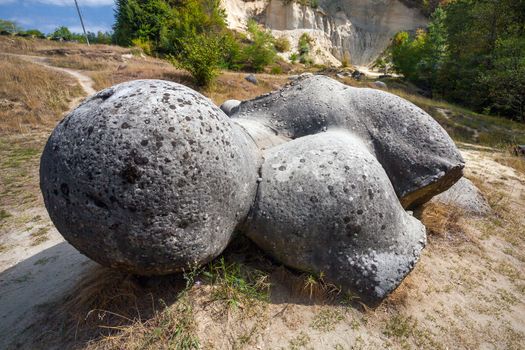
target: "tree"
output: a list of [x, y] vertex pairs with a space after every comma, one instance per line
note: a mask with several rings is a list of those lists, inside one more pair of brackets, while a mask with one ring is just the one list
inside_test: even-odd
[[36, 29], [28, 29], [30, 30], [26, 30], [25, 33], [26, 35], [37, 38], [45, 38], [45, 34], [40, 31]]
[[394, 38], [392, 50], [392, 61], [394, 69], [399, 73], [401, 73], [407, 79], [414, 82], [418, 81], [420, 77], [419, 64], [422, 60], [427, 38], [427, 33], [423, 30], [418, 30], [414, 38], [407, 32], [399, 32]]
[[488, 89], [488, 96], [490, 101], [489, 108], [495, 113], [501, 113], [505, 115], [514, 116], [517, 120], [525, 121], [525, 37], [510, 37], [512, 38], [497, 40], [493, 64], [493, 68], [481, 75], [481, 82], [487, 85]]
[[56, 28], [55, 30], [51, 36], [55, 39], [60, 39], [68, 41], [73, 39], [73, 35], [67, 27], [63, 26]]
[[16, 22], [12, 21], [4, 20], [0, 19], [0, 32], [4, 32], [12, 34], [15, 34], [22, 31], [22, 28], [19, 27]]
[[398, 33], [394, 39], [391, 50], [392, 61], [394, 69], [419, 86], [427, 89], [451, 101], [465, 105], [478, 111], [487, 111], [509, 117], [523, 119], [523, 91], [525, 50], [523, 42], [525, 38], [525, 1], [501, 0], [455, 0], [436, 10], [433, 15], [427, 31], [419, 31], [414, 35], [404, 32]]

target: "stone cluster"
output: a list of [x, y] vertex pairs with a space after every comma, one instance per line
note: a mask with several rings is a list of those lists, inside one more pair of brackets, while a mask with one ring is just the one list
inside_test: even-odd
[[230, 100], [219, 108], [202, 95], [182, 85], [160, 80], [140, 80], [123, 83], [102, 91], [84, 101], [56, 127], [48, 141], [42, 156], [40, 172], [42, 193], [51, 218], [62, 235], [81, 252], [101, 264], [143, 275], [166, 274], [206, 263], [221, 254], [237, 230], [246, 235], [265, 251], [283, 264], [300, 270], [324, 274], [327, 280], [361, 294], [366, 301], [379, 301], [398, 286], [417, 261], [426, 241], [425, 227], [406, 210], [419, 206], [450, 187], [461, 178], [464, 162], [450, 137], [430, 116], [409, 102], [381, 90], [351, 88], [327, 77], [310, 75], [296, 78], [281, 90], [244, 102]]

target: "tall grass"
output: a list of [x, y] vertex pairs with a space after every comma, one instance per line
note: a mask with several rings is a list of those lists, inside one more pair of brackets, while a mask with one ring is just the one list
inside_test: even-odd
[[0, 132], [26, 132], [33, 128], [39, 127], [43, 125], [51, 126], [55, 124], [69, 107], [70, 102], [76, 97], [81, 96], [83, 92], [81, 88], [75, 80], [64, 74], [50, 70], [35, 64], [27, 62], [15, 57], [0, 55], [0, 64], [2, 68], [0, 72]]

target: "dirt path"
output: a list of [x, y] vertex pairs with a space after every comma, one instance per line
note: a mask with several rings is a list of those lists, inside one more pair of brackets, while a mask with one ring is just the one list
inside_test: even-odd
[[50, 64], [48, 58], [40, 56], [25, 55], [5, 53], [7, 55], [14, 56], [27, 61], [37, 64], [42, 65], [50, 69], [68, 74], [76, 79], [85, 92], [87, 96], [94, 94], [96, 91], [93, 87], [95, 82], [88, 76], [81, 71], [72, 69], [54, 66]]

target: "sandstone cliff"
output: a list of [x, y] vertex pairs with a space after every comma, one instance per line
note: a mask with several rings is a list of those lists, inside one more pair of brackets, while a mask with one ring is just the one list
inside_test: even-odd
[[416, 8], [409, 8], [400, 1], [396, 0], [319, 0], [318, 6], [314, 8], [294, 2], [286, 4], [283, 0], [259, 0], [248, 2], [241, 0], [223, 0], [223, 5], [226, 11], [229, 27], [236, 29], [243, 29], [248, 19], [253, 17], [272, 31], [275, 36], [287, 36], [294, 47], [302, 33], [306, 32], [316, 40], [313, 51], [316, 62], [322, 63], [337, 64], [347, 54], [352, 64], [360, 66], [368, 65], [376, 59], [387, 46], [393, 35], [400, 30], [413, 30], [427, 25], [428, 20]]

